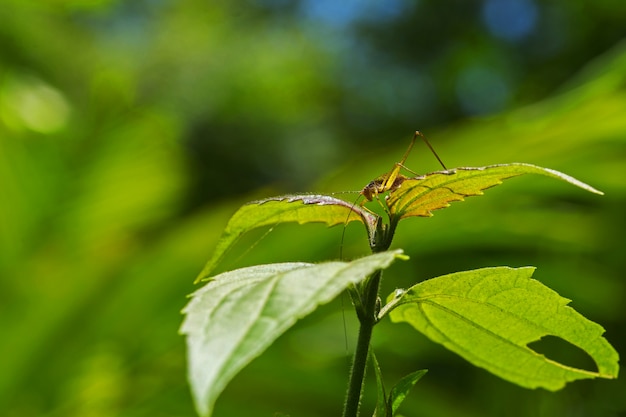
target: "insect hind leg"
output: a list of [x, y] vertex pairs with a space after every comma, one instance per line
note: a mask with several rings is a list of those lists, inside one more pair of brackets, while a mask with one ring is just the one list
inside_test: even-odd
[[430, 143], [426, 138], [420, 131], [416, 131], [416, 136], [419, 135], [428, 147], [444, 170], [448, 170]]

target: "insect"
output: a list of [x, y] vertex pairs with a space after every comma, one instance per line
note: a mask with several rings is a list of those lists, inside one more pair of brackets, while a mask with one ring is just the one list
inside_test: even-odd
[[[393, 191], [399, 188], [408, 177], [399, 172], [402, 168], [416, 175], [416, 173], [405, 166], [404, 164], [412, 149], [418, 136], [421, 137], [445, 171], [447, 169], [445, 165], [434, 149], [424, 135], [420, 131], [416, 131], [408, 147], [400, 161], [396, 162], [390, 171], [381, 175], [370, 182], [359, 192], [359, 195], [353, 204], [356, 204], [361, 195], [365, 198], [360, 202], [360, 206], [365, 208], [364, 205], [376, 199], [386, 212], [388, 208], [379, 200], [378, 195], [389, 191]], [[345, 232], [345, 224], [344, 229]]]
[[359, 193], [366, 199], [361, 202], [362, 207], [366, 202], [371, 201], [375, 198], [378, 198], [378, 195], [388, 191], [392, 191], [400, 187], [401, 185], [407, 177], [400, 173], [400, 169], [403, 168], [417, 175], [416, 173], [407, 168], [404, 164], [410, 153], [418, 136], [424, 141], [444, 169], [445, 171], [447, 169], [440, 158], [437, 154], [434, 149], [425, 137], [420, 131], [416, 131], [408, 148], [400, 161], [394, 164], [393, 168], [388, 172], [376, 178], [366, 185]]
[[[395, 163], [390, 171], [381, 175], [368, 183], [359, 193], [356, 199], [352, 204], [354, 208], [361, 197], [365, 198], [358, 204], [373, 215], [379, 216], [364, 206], [375, 199], [389, 215], [387, 206], [378, 198], [379, 194], [398, 189], [408, 177], [399, 172], [403, 168], [415, 175], [419, 175], [404, 165], [418, 137], [421, 137], [445, 171], [447, 169], [445, 165], [434, 149], [426, 138], [420, 131], [416, 131], [410, 143], [401, 160]], [[348, 218], [349, 214], [344, 223], [341, 237], [341, 241], [339, 253], [339, 258], [343, 260], [343, 247]]]

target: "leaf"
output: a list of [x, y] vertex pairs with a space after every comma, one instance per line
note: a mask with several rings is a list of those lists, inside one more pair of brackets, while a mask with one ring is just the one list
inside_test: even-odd
[[396, 412], [410, 391], [416, 383], [421, 377], [427, 373], [426, 369], [413, 372], [406, 376], [401, 379], [392, 389], [389, 400], [389, 404], [388, 408], [391, 409], [391, 415], [394, 416]]
[[427, 370], [422, 370], [416, 371], [402, 378], [392, 389], [388, 399], [385, 390], [380, 367], [376, 357], [370, 348], [370, 357], [375, 373], [377, 388], [377, 405], [373, 417], [390, 417], [394, 416], [397, 410], [415, 384], [423, 375], [427, 373]]
[[346, 224], [353, 221], [360, 221], [364, 223], [369, 231], [374, 229], [377, 220], [375, 216], [360, 207], [330, 196], [318, 195], [287, 195], [246, 203], [231, 217], [222, 235], [212, 256], [196, 279], [195, 283], [207, 277], [234, 243], [245, 233], [259, 227], [288, 222], [306, 223], [319, 222], [325, 223], [329, 226], [340, 224]]
[[500, 184], [506, 179], [525, 174], [538, 174], [565, 181], [592, 193], [603, 194], [603, 193], [588, 185], [558, 171], [529, 164], [519, 163], [512, 163], [479, 167], [464, 167], [441, 171], [405, 179], [399, 188], [389, 193], [387, 204], [391, 212], [399, 219], [414, 216], [431, 217], [433, 210], [449, 207], [452, 201], [463, 201], [466, 197], [482, 195], [484, 190]]
[[[615, 378], [618, 373], [618, 354], [602, 336], [604, 329], [599, 325], [590, 321], [568, 306], [569, 301], [531, 277], [534, 267], [517, 268], [499, 267], [450, 274], [419, 283], [405, 292], [390, 295], [389, 302], [381, 311], [381, 316], [390, 311], [391, 320], [395, 322], [406, 322], [435, 342], [443, 345], [475, 365], [483, 368], [502, 378], [527, 388], [541, 387], [552, 391], [560, 389], [569, 381], [594, 377]], [[530, 349], [527, 345], [547, 335], [556, 336], [588, 353], [597, 365], [598, 371], [582, 370], [560, 364]]]
[[374, 254], [351, 262], [331, 262], [319, 264], [289, 263], [254, 266], [224, 273], [216, 276], [203, 287], [193, 294], [191, 300], [183, 311], [186, 316], [180, 331], [187, 336], [188, 375], [197, 409], [200, 415], [207, 416], [211, 414], [215, 400], [235, 374], [261, 353], [300, 318], [314, 311], [317, 306], [331, 300], [347, 287], [362, 280], [377, 270], [387, 268], [396, 258], [405, 258], [400, 250]]
[[370, 346], [369, 355], [370, 359], [373, 367], [376, 379], [377, 393], [377, 399], [376, 408], [374, 412], [373, 417], [386, 417], [391, 415], [390, 409], [388, 407], [387, 398], [382, 377], [382, 373], [379, 364], [375, 355], [371, 347]]

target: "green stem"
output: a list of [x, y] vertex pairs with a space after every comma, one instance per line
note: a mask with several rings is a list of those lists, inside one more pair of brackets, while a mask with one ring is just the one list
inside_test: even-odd
[[[343, 417], [358, 417], [360, 404], [373, 329], [377, 322], [377, 301], [382, 274], [382, 270], [378, 270], [371, 276], [365, 280], [362, 286], [357, 289], [361, 307], [359, 316], [360, 326], [356, 349], [349, 379], [348, 390], [344, 406]], [[379, 219], [374, 232], [370, 239], [372, 252], [374, 253], [386, 251], [390, 246], [398, 221], [390, 215], [388, 224], [383, 224]]]
[[382, 271], [379, 270], [367, 280], [364, 288], [363, 316], [360, 321], [360, 326], [357, 344], [354, 358], [350, 374], [347, 396], [344, 405], [343, 417], [357, 417], [359, 413], [359, 409], [370, 345], [373, 328], [376, 323], [376, 303]]

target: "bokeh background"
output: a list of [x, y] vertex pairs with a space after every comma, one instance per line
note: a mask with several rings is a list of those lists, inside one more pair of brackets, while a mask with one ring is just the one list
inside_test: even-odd
[[[607, 329], [606, 337], [624, 357], [626, 345], [624, 232], [626, 228], [626, 4], [621, 0], [576, 1], [500, 0], [467, 1], [353, 0], [239, 0], [235, 1], [183, 0], [51, 0], [35, 2], [4, 0], [0, 5], [0, 415], [11, 417], [195, 416], [186, 380], [184, 339], [177, 333], [185, 300], [230, 215], [245, 201], [288, 192], [357, 190], [398, 161], [416, 128], [424, 131], [448, 166], [475, 166], [516, 161], [533, 163], [564, 171], [606, 192], [604, 198], [540, 177], [510, 180], [481, 197], [457, 204], [429, 218], [403, 221], [394, 242], [412, 257], [386, 273], [384, 292], [448, 272], [484, 266], [538, 266], [535, 277], [572, 300], [575, 308]], [[374, 344], [388, 385], [415, 369], [430, 368], [401, 409], [404, 416], [626, 416], [626, 385], [622, 380], [577, 382], [556, 393], [518, 388], [470, 365], [405, 326], [385, 323], [378, 326]], [[235, 379], [218, 401], [215, 416], [339, 416], [357, 327], [346, 296], [304, 319]], [[220, 268], [289, 260], [319, 261], [338, 258], [342, 228], [281, 225], [264, 238], [264, 231], [245, 237]], [[345, 233], [344, 254], [355, 256], [367, 253], [363, 227], [350, 225]], [[436, 159], [419, 143], [405, 165], [420, 173], [438, 169]], [[373, 398], [364, 400], [364, 415], [371, 413]]]

